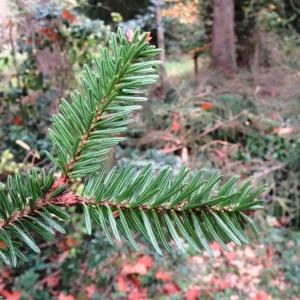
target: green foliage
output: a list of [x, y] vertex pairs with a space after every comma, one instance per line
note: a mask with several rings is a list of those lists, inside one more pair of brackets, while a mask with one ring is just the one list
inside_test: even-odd
[[0, 240], [6, 245], [0, 252], [1, 257], [4, 262], [11, 265], [16, 266], [17, 261], [17, 257], [26, 261], [26, 257], [22, 254], [18, 248], [21, 242], [26, 244], [35, 252], [39, 254], [40, 250], [29, 232], [35, 232], [47, 240], [51, 239], [54, 235], [55, 231], [64, 232], [63, 228], [53, 219], [53, 216], [66, 220], [67, 215], [58, 208], [50, 204], [49, 200], [59, 195], [63, 190], [61, 187], [50, 194], [46, 197], [54, 181], [53, 172], [46, 174], [44, 169], [39, 173], [34, 169], [26, 175], [22, 176], [17, 174], [13, 177], [9, 176], [6, 187], [2, 187], [0, 191], [0, 205], [1, 227], [6, 229], [1, 231]]
[[253, 102], [247, 98], [239, 95], [231, 94], [227, 93], [219, 96], [220, 104], [219, 103], [219, 108], [225, 112], [222, 113], [226, 116], [227, 115], [235, 115], [242, 112], [243, 111], [247, 111], [250, 113], [257, 114], [257, 109]]
[[[16, 158], [24, 157], [24, 150], [15, 146], [15, 142], [18, 138], [41, 152], [45, 150], [51, 151], [50, 143], [45, 131], [40, 129], [50, 127], [51, 111], [56, 111], [58, 103], [57, 99], [63, 96], [64, 91], [77, 83], [74, 74], [80, 70], [85, 62], [90, 61], [98, 46], [107, 42], [111, 27], [105, 25], [101, 20], [92, 21], [77, 13], [71, 8], [63, 9], [63, 3], [56, 4], [52, 2], [43, 5], [37, 4], [26, 7], [18, 7], [17, 13], [19, 28], [14, 36], [14, 49], [2, 48], [0, 54], [0, 65], [3, 75], [0, 86], [0, 108], [3, 112], [0, 117], [0, 150], [9, 148]], [[12, 21], [4, 33], [8, 34], [9, 30], [16, 30]], [[42, 153], [41, 161], [45, 158]], [[23, 31], [23, 27], [28, 29]]]
[[[227, 250], [226, 243], [232, 241], [238, 245], [249, 242], [240, 224], [248, 221], [256, 233], [255, 227], [250, 218], [240, 212], [260, 209], [262, 202], [255, 199], [263, 189], [254, 190], [249, 181], [237, 189], [236, 185], [237, 177], [230, 178], [224, 185], [220, 185], [221, 176], [217, 173], [210, 176], [203, 170], [192, 176], [186, 168], [182, 168], [177, 175], [173, 175], [170, 168], [166, 168], [155, 175], [150, 165], [137, 172], [131, 167], [125, 167], [119, 170], [114, 168], [107, 174], [103, 171], [101, 175], [96, 176], [87, 183], [84, 195], [94, 203], [85, 209], [86, 228], [90, 231], [91, 225], [91, 219], [103, 229], [111, 243], [113, 241], [107, 227], [111, 227], [115, 238], [120, 241], [120, 232], [124, 235], [132, 247], [136, 249], [137, 245], [133, 237], [133, 232], [141, 232], [152, 245], [158, 253], [162, 254], [159, 243], [166, 250], [171, 251], [168, 241], [173, 240], [179, 249], [184, 252], [183, 239], [193, 248], [197, 251], [204, 249], [212, 254], [209, 244], [211, 240], [216, 240]], [[115, 220], [112, 209], [121, 216]]]
[[141, 15], [145, 14], [149, 5], [153, 1], [149, 0], [129, 0], [125, 2], [122, 0], [117, 0], [113, 1], [109, 0], [102, 0], [101, 2], [97, 0], [89, 0], [87, 1], [83, 0], [79, 0], [77, 9], [82, 12], [88, 16], [92, 19], [100, 18], [108, 22], [114, 21], [112, 13], [117, 12], [126, 20], [133, 19], [136, 15], [140, 14]]
[[187, 52], [191, 51], [195, 48], [200, 47], [198, 46], [207, 43], [207, 38], [204, 27], [203, 23], [199, 21], [194, 24], [186, 24], [179, 22], [176, 18], [166, 17], [164, 19], [165, 36], [166, 40], [166, 50], [170, 55], [175, 54], [179, 51], [183, 52]]
[[[160, 51], [148, 43], [149, 35], [138, 30], [124, 34], [120, 29], [117, 34], [112, 35], [108, 48], [100, 48], [100, 58], [94, 57], [92, 67], [85, 65], [82, 77], [83, 90], [71, 93], [70, 100], [62, 100], [59, 113], [53, 117], [53, 125], [48, 134], [55, 147], [56, 153], [48, 155], [63, 175], [57, 176], [43, 169], [39, 172], [35, 169], [24, 175], [17, 174], [13, 177], [8, 177], [7, 184], [0, 190], [0, 238], [2, 242], [0, 256], [5, 263], [15, 266], [19, 257], [22, 261], [27, 259], [21, 251], [24, 243], [37, 253], [41, 252], [36, 242], [38, 235], [47, 241], [53, 238], [56, 232], [66, 233], [59, 221], [68, 221], [68, 215], [64, 209], [71, 206], [82, 207], [87, 233], [92, 235], [92, 222], [101, 227], [109, 241], [120, 240], [123, 235], [134, 249], [138, 249], [134, 233], [141, 233], [150, 243], [158, 253], [162, 254], [161, 248], [171, 251], [171, 239], [181, 252], [185, 252], [185, 242], [198, 251], [205, 250], [212, 254], [209, 242], [215, 240], [225, 249], [228, 242], [233, 242], [237, 245], [250, 242], [243, 229], [247, 223], [255, 233], [257, 229], [247, 212], [262, 208], [262, 201], [256, 199], [265, 188], [253, 189], [250, 180], [237, 187], [238, 177], [233, 177], [221, 185], [221, 176], [217, 173], [209, 175], [203, 170], [193, 175], [183, 167], [175, 176], [168, 167], [155, 174], [151, 166], [147, 166], [138, 171], [129, 166], [121, 169], [112, 168], [108, 173], [102, 162], [106, 161], [113, 146], [125, 138], [119, 135], [126, 130], [129, 123], [129, 114], [141, 106], [135, 104], [147, 99], [141, 96], [145, 90], [145, 86], [153, 83], [157, 80], [156, 68], [160, 61], [151, 59]], [[73, 179], [85, 179], [83, 194], [78, 195], [72, 186]]]
[[72, 103], [63, 99], [60, 108], [61, 113], [54, 117], [53, 129], [49, 133], [51, 139], [56, 147], [58, 158], [53, 161], [63, 170], [66, 175], [70, 174], [73, 178], [85, 176], [100, 170], [101, 166], [99, 162], [106, 160], [112, 147], [124, 139], [123, 137], [114, 137], [124, 131], [131, 121], [128, 117], [129, 113], [140, 108], [139, 103], [148, 99], [139, 96], [146, 85], [154, 83], [157, 78], [155, 66], [159, 64], [159, 61], [141, 61], [144, 59], [153, 56], [159, 51], [146, 42], [147, 32], [142, 35], [136, 31], [130, 44], [120, 30], [117, 38], [113, 34], [110, 45], [112, 50], [111, 54], [107, 48], [100, 48], [100, 58], [95, 58], [92, 70], [86, 64], [82, 80], [84, 87], [84, 95], [77, 91], [71, 94]]
[[[299, 11], [295, 0], [246, 0], [242, 1], [234, 1], [235, 29], [235, 33], [237, 37], [236, 50], [237, 48], [237, 60], [240, 66], [250, 65], [256, 48], [259, 43], [262, 43], [261, 47], [268, 49], [264, 42], [259, 41], [259, 35], [263, 32], [273, 32], [279, 35], [279, 40], [285, 39], [286, 36], [295, 30], [299, 32]], [[199, 3], [201, 16], [204, 21], [207, 36], [212, 37], [213, 21], [213, 2], [209, 0], [200, 0]], [[269, 49], [273, 49], [271, 45]]]

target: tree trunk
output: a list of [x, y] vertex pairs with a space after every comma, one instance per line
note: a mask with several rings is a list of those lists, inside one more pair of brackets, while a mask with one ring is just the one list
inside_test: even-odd
[[164, 31], [161, 12], [161, 7], [163, 3], [163, 0], [156, 0], [155, 3], [156, 24], [157, 32], [157, 39], [158, 47], [162, 50], [159, 55], [159, 59], [160, 59], [162, 63], [161, 68], [161, 87], [163, 91], [165, 93], [165, 89], [167, 77], [165, 67], [164, 65], [166, 60], [165, 53], [165, 46]]
[[236, 60], [235, 37], [234, 30], [234, 0], [214, 0], [213, 23], [213, 45], [212, 49], [213, 63], [214, 67], [220, 70], [226, 74], [231, 74], [235, 71], [237, 67]]

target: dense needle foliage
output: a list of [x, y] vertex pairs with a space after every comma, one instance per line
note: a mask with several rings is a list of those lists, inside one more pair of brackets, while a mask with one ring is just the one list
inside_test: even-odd
[[[85, 65], [82, 77], [82, 90], [71, 93], [69, 100], [62, 99], [59, 113], [53, 116], [53, 126], [49, 131], [49, 135], [55, 147], [55, 155], [47, 154], [55, 166], [57, 172], [34, 169], [27, 174], [19, 174], [8, 178], [7, 185], [0, 190], [0, 238], [2, 242], [0, 257], [6, 263], [15, 266], [18, 258], [27, 260], [21, 251], [24, 243], [36, 252], [41, 252], [34, 238], [39, 235], [46, 240], [53, 239], [56, 231], [65, 233], [62, 223], [68, 220], [67, 208], [71, 206], [82, 206], [87, 232], [92, 233], [92, 223], [101, 227], [109, 241], [120, 240], [122, 236], [137, 250], [136, 233], [142, 234], [153, 246], [158, 253], [163, 254], [162, 248], [169, 251], [173, 244], [184, 253], [186, 243], [197, 251], [205, 250], [213, 256], [209, 243], [215, 239], [226, 251], [228, 242], [233, 242], [237, 245], [250, 242], [243, 229], [247, 223], [255, 233], [257, 230], [248, 212], [261, 208], [261, 201], [256, 199], [264, 188], [254, 189], [249, 180], [237, 186], [238, 177], [233, 177], [224, 183], [219, 173], [212, 174], [204, 170], [194, 173], [183, 167], [176, 175], [168, 167], [155, 174], [150, 165], [138, 171], [130, 166], [108, 170], [105, 163], [113, 146], [125, 139], [123, 134], [131, 120], [129, 116], [132, 111], [140, 108], [140, 102], [147, 100], [143, 95], [147, 86], [156, 82], [159, 61], [153, 59], [160, 51], [149, 43], [149, 34], [136, 30], [125, 34], [120, 31], [112, 36], [108, 48], [100, 48], [99, 57], [95, 57], [91, 67]], [[83, 194], [77, 195], [72, 189], [72, 181], [80, 177], [85, 182]]]

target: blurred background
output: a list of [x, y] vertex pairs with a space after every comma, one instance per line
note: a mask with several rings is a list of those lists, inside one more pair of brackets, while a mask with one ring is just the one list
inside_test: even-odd
[[[140, 167], [152, 163], [158, 171], [164, 164], [179, 168], [185, 164], [191, 168], [221, 169], [225, 177], [237, 173], [242, 179], [252, 177], [255, 184], [268, 183], [268, 188], [264, 196], [265, 210], [255, 214], [254, 218], [259, 225], [260, 234], [251, 245], [225, 253], [213, 243], [215, 258], [197, 254], [191, 250], [185, 255], [172, 254], [161, 257], [148, 248], [143, 239], [138, 239], [144, 254], [132, 252], [125, 242], [112, 249], [102, 232], [95, 231], [92, 236], [87, 235], [80, 214], [74, 214], [67, 228], [68, 236], [58, 235], [52, 243], [41, 243], [42, 255], [28, 253], [31, 262], [20, 264], [16, 270], [0, 266], [0, 295], [7, 300], [44, 299], [72, 300], [79, 299], [181, 299], [194, 300], [201, 299], [260, 300], [283, 299], [300, 299], [300, 113], [300, 2], [295, 0], [45, 0], [0, 0], [0, 181], [4, 182], [9, 174], [35, 167], [52, 167], [42, 150], [52, 151], [46, 131], [51, 124], [51, 114], [57, 112], [60, 98], [67, 97], [71, 89], [78, 88], [81, 69], [97, 51], [99, 45], [106, 45], [111, 32], [121, 27], [124, 31], [139, 26], [151, 33], [153, 43], [164, 49], [160, 58], [163, 62], [160, 82], [149, 90], [150, 101], [144, 107], [144, 111], [134, 116], [136, 121], [128, 133], [129, 139], [116, 148], [111, 162], [120, 166], [130, 164]], [[78, 190], [82, 189], [82, 182], [78, 181]]]

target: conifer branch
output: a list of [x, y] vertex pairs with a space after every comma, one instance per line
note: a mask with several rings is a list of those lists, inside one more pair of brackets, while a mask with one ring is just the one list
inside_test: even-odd
[[[110, 243], [125, 238], [134, 249], [139, 249], [136, 239], [136, 233], [143, 235], [160, 255], [163, 249], [171, 252], [171, 240], [180, 251], [184, 252], [187, 244], [196, 251], [206, 251], [213, 256], [209, 243], [216, 240], [224, 249], [228, 251], [227, 243], [232, 242], [238, 245], [249, 242], [245, 229], [246, 223], [256, 234], [257, 228], [247, 213], [262, 208], [262, 201], [257, 199], [265, 188], [254, 189], [249, 180], [238, 186], [236, 175], [225, 182], [220, 174], [202, 170], [193, 174], [187, 168], [183, 168], [175, 175], [169, 167], [155, 173], [150, 165], [138, 171], [132, 167], [105, 169], [100, 162], [105, 161], [112, 147], [124, 139], [120, 134], [124, 132], [130, 122], [129, 114], [141, 106], [131, 105], [148, 99], [140, 95], [144, 92], [144, 86], [156, 82], [156, 67], [160, 62], [150, 59], [159, 52], [147, 42], [148, 35], [137, 30], [126, 37], [121, 31], [112, 36], [109, 48], [100, 49], [100, 58], [95, 58], [93, 68], [86, 66], [82, 79], [84, 91], [71, 93], [70, 101], [62, 100], [59, 114], [53, 116], [53, 127], [48, 131], [56, 150], [54, 156], [48, 153], [49, 157], [60, 170], [62, 175], [54, 177], [54, 172], [34, 169], [23, 175], [18, 174], [8, 179], [5, 187], [0, 186], [0, 239], [1, 243], [0, 258], [7, 264], [16, 266], [18, 259], [26, 261], [26, 256], [20, 251], [24, 243], [37, 253], [41, 253], [36, 241], [37, 235], [46, 240], [54, 239], [56, 232], [65, 233], [63, 225], [69, 220], [68, 207], [77, 206], [82, 207], [87, 234], [92, 234], [93, 223], [102, 229]], [[75, 178], [85, 178], [84, 192], [79, 195], [73, 191], [71, 181]]]
[[219, 174], [208, 175], [203, 170], [193, 175], [185, 168], [181, 169], [177, 175], [173, 175], [171, 169], [167, 168], [156, 174], [152, 170], [151, 165], [138, 171], [133, 166], [119, 169], [113, 168], [108, 174], [104, 169], [100, 174], [96, 174], [86, 185], [83, 195], [77, 195], [71, 190], [70, 183], [63, 178], [55, 178], [52, 173], [46, 175], [44, 169], [39, 173], [34, 169], [26, 176], [17, 175], [8, 179], [7, 190], [0, 190], [0, 239], [8, 247], [0, 250], [0, 256], [5, 262], [16, 265], [16, 256], [24, 258], [18, 248], [19, 243], [25, 243], [36, 252], [40, 251], [34, 240], [29, 232], [34, 232], [47, 240], [53, 238], [56, 231], [66, 233], [60, 223], [69, 220], [68, 214], [63, 209], [74, 206], [81, 206], [84, 212], [86, 227], [89, 234], [92, 230], [92, 221], [103, 229], [109, 241], [113, 243], [112, 233], [118, 241], [123, 235], [133, 247], [138, 249], [133, 233], [141, 233], [153, 246], [158, 253], [162, 254], [161, 246], [170, 252], [169, 241], [173, 240], [180, 251], [184, 251], [183, 239], [198, 252], [204, 249], [212, 255], [209, 242], [215, 240], [227, 251], [227, 243], [232, 241], [238, 245], [250, 242], [244, 231], [244, 226], [247, 222], [255, 233], [257, 230], [253, 222], [247, 215], [248, 211], [255, 210], [261, 208], [261, 201], [256, 200], [264, 188], [253, 189], [250, 182], [246, 182], [239, 187], [236, 186], [237, 177], [233, 177], [220, 186], [221, 178]]
[[86, 65], [82, 78], [83, 88], [82, 93], [76, 92], [71, 94], [72, 101], [63, 100], [60, 106], [60, 113], [54, 116], [53, 128], [49, 130], [50, 137], [56, 147], [58, 159], [56, 159], [49, 154], [49, 156], [63, 172], [67, 179], [86, 176], [100, 170], [101, 166], [100, 162], [106, 159], [112, 147], [125, 138], [118, 136], [127, 129], [127, 125], [132, 121], [127, 118], [129, 114], [141, 106], [131, 105], [148, 99], [140, 96], [145, 86], [153, 83], [158, 79], [156, 67], [160, 62], [156, 60], [143, 61], [155, 55], [160, 51], [147, 42], [147, 33], [142, 34], [137, 29], [131, 38], [127, 38], [120, 30], [117, 36], [113, 35], [111, 39], [110, 48], [100, 48], [100, 58], [95, 57], [92, 68]]

